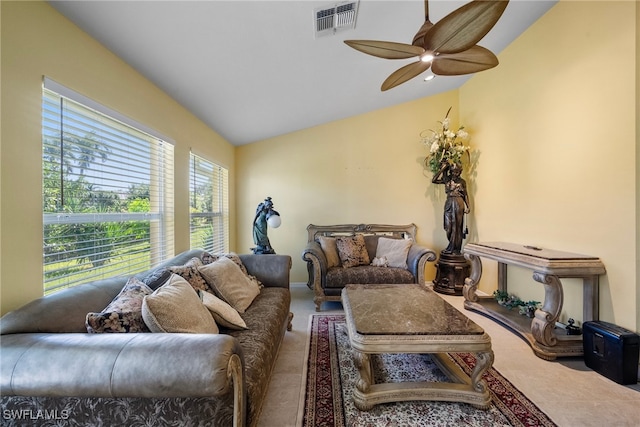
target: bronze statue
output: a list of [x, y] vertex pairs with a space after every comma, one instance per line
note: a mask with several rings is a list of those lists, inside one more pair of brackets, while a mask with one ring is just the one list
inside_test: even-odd
[[251, 248], [254, 254], [275, 254], [275, 252], [271, 245], [267, 235], [267, 231], [268, 221], [275, 228], [280, 225], [278, 220], [277, 225], [274, 221], [275, 217], [279, 217], [279, 213], [273, 209], [273, 203], [271, 197], [268, 197], [258, 205], [253, 223], [253, 240], [257, 247]]
[[461, 254], [462, 243], [468, 232], [464, 225], [464, 214], [469, 213], [469, 201], [467, 192], [466, 181], [461, 177], [462, 169], [462, 165], [458, 163], [451, 164], [444, 161], [439, 171], [433, 176], [432, 183], [445, 185], [445, 191], [447, 195], [444, 210], [444, 227], [449, 243], [446, 249], [441, 252], [448, 254]]

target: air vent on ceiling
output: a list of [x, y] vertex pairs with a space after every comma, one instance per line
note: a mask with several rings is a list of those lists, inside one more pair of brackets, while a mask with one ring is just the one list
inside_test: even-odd
[[359, 1], [352, 1], [334, 4], [331, 6], [320, 8], [314, 10], [314, 33], [316, 38], [329, 35], [333, 35], [340, 31], [351, 29], [355, 27], [357, 11]]

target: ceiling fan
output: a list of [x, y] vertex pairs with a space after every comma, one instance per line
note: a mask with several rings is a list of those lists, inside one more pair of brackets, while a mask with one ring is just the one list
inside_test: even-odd
[[405, 66], [392, 73], [382, 84], [381, 90], [385, 91], [403, 83], [431, 68], [434, 74], [448, 76], [469, 74], [489, 69], [498, 65], [498, 58], [486, 48], [476, 45], [495, 25], [507, 7], [508, 0], [475, 0], [453, 11], [435, 24], [429, 21], [428, 0], [424, 0], [425, 22], [414, 37], [412, 44], [383, 41], [365, 40], [345, 40], [346, 45], [367, 54], [386, 59], [403, 59], [418, 57], [418, 61]]

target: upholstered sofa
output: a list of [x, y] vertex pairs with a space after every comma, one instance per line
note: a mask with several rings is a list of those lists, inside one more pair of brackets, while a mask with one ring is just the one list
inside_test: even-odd
[[[1, 348], [0, 391], [2, 425], [143, 426], [253, 426], [257, 423], [272, 371], [285, 331], [291, 327], [289, 280], [291, 257], [284, 255], [238, 255], [248, 274], [262, 283], [259, 293], [240, 316], [244, 327], [226, 329], [224, 324], [216, 324], [220, 333], [87, 333], [89, 313], [99, 313], [119, 295], [131, 278], [115, 277], [72, 287], [38, 299], [0, 318]], [[172, 266], [183, 266], [209, 255], [201, 250], [192, 250], [183, 253], [154, 269], [134, 276], [156, 293], [167, 286], [167, 277], [174, 278]], [[202, 293], [194, 290], [193, 295], [202, 297]]]
[[372, 284], [425, 283], [424, 272], [426, 263], [436, 261], [436, 255], [434, 251], [416, 243], [415, 238], [417, 228], [415, 224], [403, 225], [363, 224], [317, 225], [311, 224], [307, 227], [308, 241], [301, 258], [307, 262], [308, 278], [307, 286], [314, 291], [314, 300], [316, 311], [320, 311], [323, 301], [339, 301], [342, 289], [348, 284]]

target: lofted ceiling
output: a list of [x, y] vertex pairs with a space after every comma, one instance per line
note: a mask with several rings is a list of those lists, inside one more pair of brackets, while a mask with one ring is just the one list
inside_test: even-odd
[[[379, 86], [390, 73], [413, 60], [387, 60], [366, 55], [343, 44], [344, 39], [372, 39], [409, 43], [424, 21], [424, 4], [422, 0], [398, 1], [360, 0], [355, 28], [324, 37], [314, 37], [314, 10], [344, 1], [249, 1], [230, 1], [50, 1], [52, 6], [176, 100], [233, 145], [242, 145], [454, 89], [463, 84], [470, 76], [448, 77], [439, 76], [427, 83], [421, 76], [383, 93]], [[497, 54], [555, 4], [558, 0], [511, 0], [501, 19], [479, 44]], [[430, 19], [434, 23], [468, 1], [430, 0]]]

